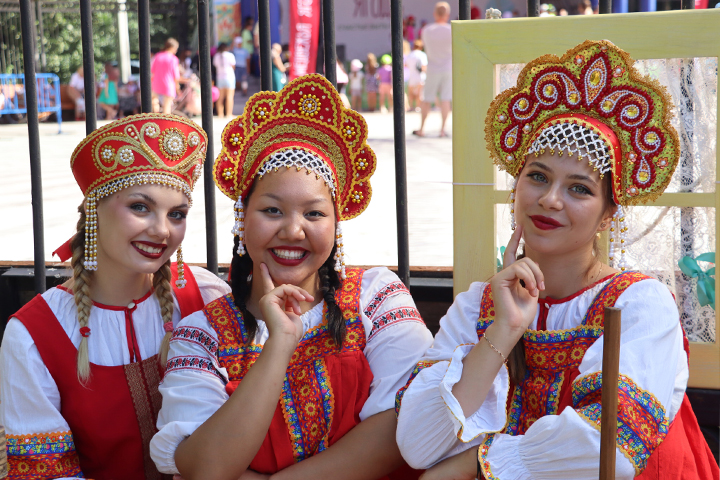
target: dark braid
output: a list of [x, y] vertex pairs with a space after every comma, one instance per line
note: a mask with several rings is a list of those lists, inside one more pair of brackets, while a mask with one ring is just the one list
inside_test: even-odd
[[[248, 335], [248, 343], [252, 342], [257, 332], [257, 319], [247, 310], [246, 301], [251, 292], [252, 280], [247, 280], [253, 270], [253, 263], [248, 253], [240, 257], [237, 253], [239, 239], [235, 236], [231, 269], [231, 284], [233, 299], [236, 306], [242, 314], [245, 328]], [[334, 246], [328, 258], [318, 271], [321, 284], [320, 288], [328, 309], [328, 329], [331, 336], [338, 346], [342, 346], [344, 341], [346, 327], [342, 312], [335, 302], [335, 291], [342, 285], [338, 274], [334, 269], [334, 257], [336, 250], [336, 246]]]
[[320, 287], [328, 309], [328, 329], [331, 335], [338, 347], [342, 347], [344, 341], [346, 330], [346, 326], [341, 309], [337, 305], [335, 299], [335, 292], [341, 285], [341, 281], [337, 273], [334, 269], [335, 262], [334, 258], [337, 247], [335, 244], [328, 258], [318, 271], [321, 285]]
[[240, 311], [243, 317], [243, 322], [248, 335], [248, 343], [252, 342], [257, 332], [257, 322], [254, 316], [247, 310], [246, 301], [251, 292], [252, 280], [248, 281], [248, 278], [252, 272], [253, 268], [253, 263], [248, 253], [246, 253], [242, 256], [237, 255], [237, 250], [239, 243], [239, 237], [235, 236], [234, 241], [233, 253], [231, 267], [231, 285], [233, 300], [236, 306]]

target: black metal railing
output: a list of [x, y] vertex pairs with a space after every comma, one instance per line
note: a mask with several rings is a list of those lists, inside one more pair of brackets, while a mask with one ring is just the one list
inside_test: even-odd
[[[34, 286], [37, 293], [45, 292], [45, 284], [46, 278], [44, 256], [44, 234], [40, 145], [39, 134], [39, 121], [37, 99], [37, 88], [35, 72], [35, 60], [32, 54], [23, 55], [26, 79], [25, 84], [25, 98], [27, 111], [31, 176], [31, 185], [33, 220], [34, 250]], [[21, 6], [21, 28], [23, 33], [22, 38], [24, 52], [34, 52], [32, 29], [32, 5], [30, 1], [22, 1]]]
[[199, 59], [200, 63], [202, 126], [209, 139], [207, 147], [206, 158], [204, 165], [204, 183], [207, 253], [206, 263], [209, 271], [218, 274], [217, 231], [215, 193], [215, 186], [213, 180], [212, 171], [215, 157], [213, 142], [214, 137], [212, 96], [210, 40], [212, 30], [210, 26], [210, 11], [211, 5], [210, 0], [198, 0]]

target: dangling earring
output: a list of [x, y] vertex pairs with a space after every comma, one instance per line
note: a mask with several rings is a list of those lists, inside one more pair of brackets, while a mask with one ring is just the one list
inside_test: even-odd
[[187, 282], [184, 276], [184, 265], [182, 253], [182, 249], [181, 245], [179, 245], [176, 253], [177, 255], [177, 267], [178, 277], [176, 281], [176, 286], [180, 289], [184, 288]]
[[233, 235], [238, 236], [239, 239], [237, 252], [238, 256], [243, 256], [246, 252], [244, 246], [244, 205], [241, 197], [239, 197], [234, 206], [234, 217], [235, 221], [234, 226], [232, 230]]
[[511, 205], [510, 216], [511, 228], [513, 231], [516, 229], [516, 225], [514, 211], [515, 194], [516, 190], [517, 182], [517, 178], [513, 181], [513, 185], [511, 189], [510, 200]]
[[85, 238], [84, 253], [85, 259], [83, 263], [86, 270], [93, 271], [97, 271], [97, 215], [95, 194], [93, 192], [88, 195], [86, 202], [86, 215]]
[[615, 267], [614, 263], [616, 255], [616, 249], [619, 248], [620, 250], [619, 260], [617, 266], [621, 271], [625, 271], [627, 267], [625, 256], [626, 250], [626, 235], [627, 229], [625, 226], [625, 217], [623, 207], [619, 204], [611, 222], [610, 234], [609, 259], [611, 266]]
[[342, 231], [339, 221], [336, 228], [336, 252], [334, 256], [335, 263], [334, 270], [340, 274], [340, 277], [344, 280], [346, 278], [345, 258]]

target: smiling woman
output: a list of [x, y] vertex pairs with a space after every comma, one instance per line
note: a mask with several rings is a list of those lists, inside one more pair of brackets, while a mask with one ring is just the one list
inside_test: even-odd
[[[206, 270], [183, 267], [180, 246], [186, 231], [186, 218], [191, 202], [191, 192], [205, 157], [206, 135], [194, 123], [172, 115], [137, 115], [113, 122], [90, 134], [76, 149], [71, 159], [72, 171], [85, 196], [75, 236], [57, 251], [63, 260], [72, 257], [73, 278], [35, 298], [9, 320], [0, 351], [0, 370], [14, 374], [0, 377], [0, 421], [8, 431], [9, 478], [48, 478], [49, 471], [53, 477], [118, 478], [155, 478], [159, 475], [147, 452], [160, 408], [158, 385], [162, 377], [171, 331], [183, 315], [188, 315], [229, 291], [228, 286]], [[171, 264], [170, 257], [178, 250], [178, 264]]]
[[[162, 385], [163, 405], [158, 424], [160, 430], [151, 443], [151, 455], [162, 473], [181, 473], [185, 479], [309, 478], [381, 479], [403, 465], [395, 440], [394, 394], [408, 379], [411, 369], [432, 341], [406, 286], [387, 268], [362, 269], [346, 267], [340, 222], [358, 216], [367, 206], [371, 196], [369, 180], [375, 168], [376, 157], [367, 144], [367, 128], [363, 117], [345, 108], [330, 82], [316, 74], [293, 80], [278, 93], [261, 92], [250, 98], [242, 115], [229, 123], [222, 135], [223, 147], [214, 167], [216, 185], [235, 202], [235, 242], [232, 264], [232, 293], [181, 321], [170, 344], [168, 369]], [[418, 475], [408, 469], [395, 474], [412, 478]]]
[[[687, 344], [672, 294], [658, 280], [626, 269], [624, 259], [626, 226], [623, 207], [658, 198], [668, 184], [679, 158], [678, 138], [669, 121], [671, 108], [665, 90], [656, 81], [640, 76], [628, 54], [607, 41], [587, 41], [558, 58], [548, 54], [530, 62], [520, 74], [517, 85], [502, 92], [492, 103], [486, 118], [486, 142], [496, 164], [515, 177], [510, 220], [514, 232], [504, 254], [504, 268], [487, 283], [477, 282], [458, 296], [443, 320], [433, 345], [416, 367], [413, 378], [398, 394], [399, 410], [397, 440], [404, 458], [415, 468], [429, 468], [426, 479], [455, 478], [514, 479], [538, 478], [569, 479], [598, 479], [599, 466], [604, 309], [613, 306], [623, 310], [619, 360], [616, 479], [718, 479], [720, 471], [703, 439], [685, 392], [688, 376]], [[610, 239], [609, 265], [600, 261], [595, 244], [599, 233], [608, 230]], [[524, 256], [516, 256], [521, 238], [524, 242]]]

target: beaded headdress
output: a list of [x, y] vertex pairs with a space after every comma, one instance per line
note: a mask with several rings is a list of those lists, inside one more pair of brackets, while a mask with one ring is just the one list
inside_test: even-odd
[[[624, 218], [622, 207], [658, 199], [669, 183], [679, 159], [679, 144], [677, 135], [670, 123], [672, 103], [666, 89], [653, 79], [643, 76], [633, 68], [634, 62], [627, 53], [608, 41], [599, 41], [587, 41], [571, 49], [560, 58], [553, 55], [542, 56], [525, 65], [518, 78], [517, 85], [499, 94], [491, 103], [486, 120], [486, 143], [495, 164], [515, 177], [520, 173], [529, 154], [539, 155], [547, 150], [586, 160], [602, 177], [610, 172], [613, 198], [618, 207], [617, 224], [611, 228], [610, 256], [612, 261], [616, 243], [624, 254]], [[620, 267], [624, 268], [622, 254]]]
[[[192, 121], [180, 116], [163, 114], [140, 114], [126, 117], [108, 124], [90, 133], [76, 148], [71, 157], [71, 167], [76, 180], [86, 198], [85, 269], [97, 271], [97, 204], [102, 198], [134, 185], [148, 184], [163, 185], [182, 191], [192, 204], [191, 192], [201, 173], [206, 151], [207, 137], [204, 131]], [[178, 275], [177, 286], [181, 288], [185, 285], [181, 248], [178, 248]]]
[[[337, 91], [323, 76], [311, 74], [292, 80], [279, 92], [260, 92], [249, 98], [242, 115], [235, 118], [225, 128], [222, 135], [222, 149], [213, 167], [215, 183], [222, 192], [235, 201], [235, 224], [232, 233], [239, 236], [238, 255], [244, 255], [244, 201], [256, 177], [284, 167], [302, 168], [323, 179], [330, 189], [335, 206], [338, 222], [356, 217], [368, 206], [372, 192], [369, 181], [375, 169], [376, 156], [366, 143], [368, 132], [366, 122], [360, 114], [344, 107]], [[335, 269], [344, 278], [344, 252], [339, 222], [336, 237], [337, 248]]]

